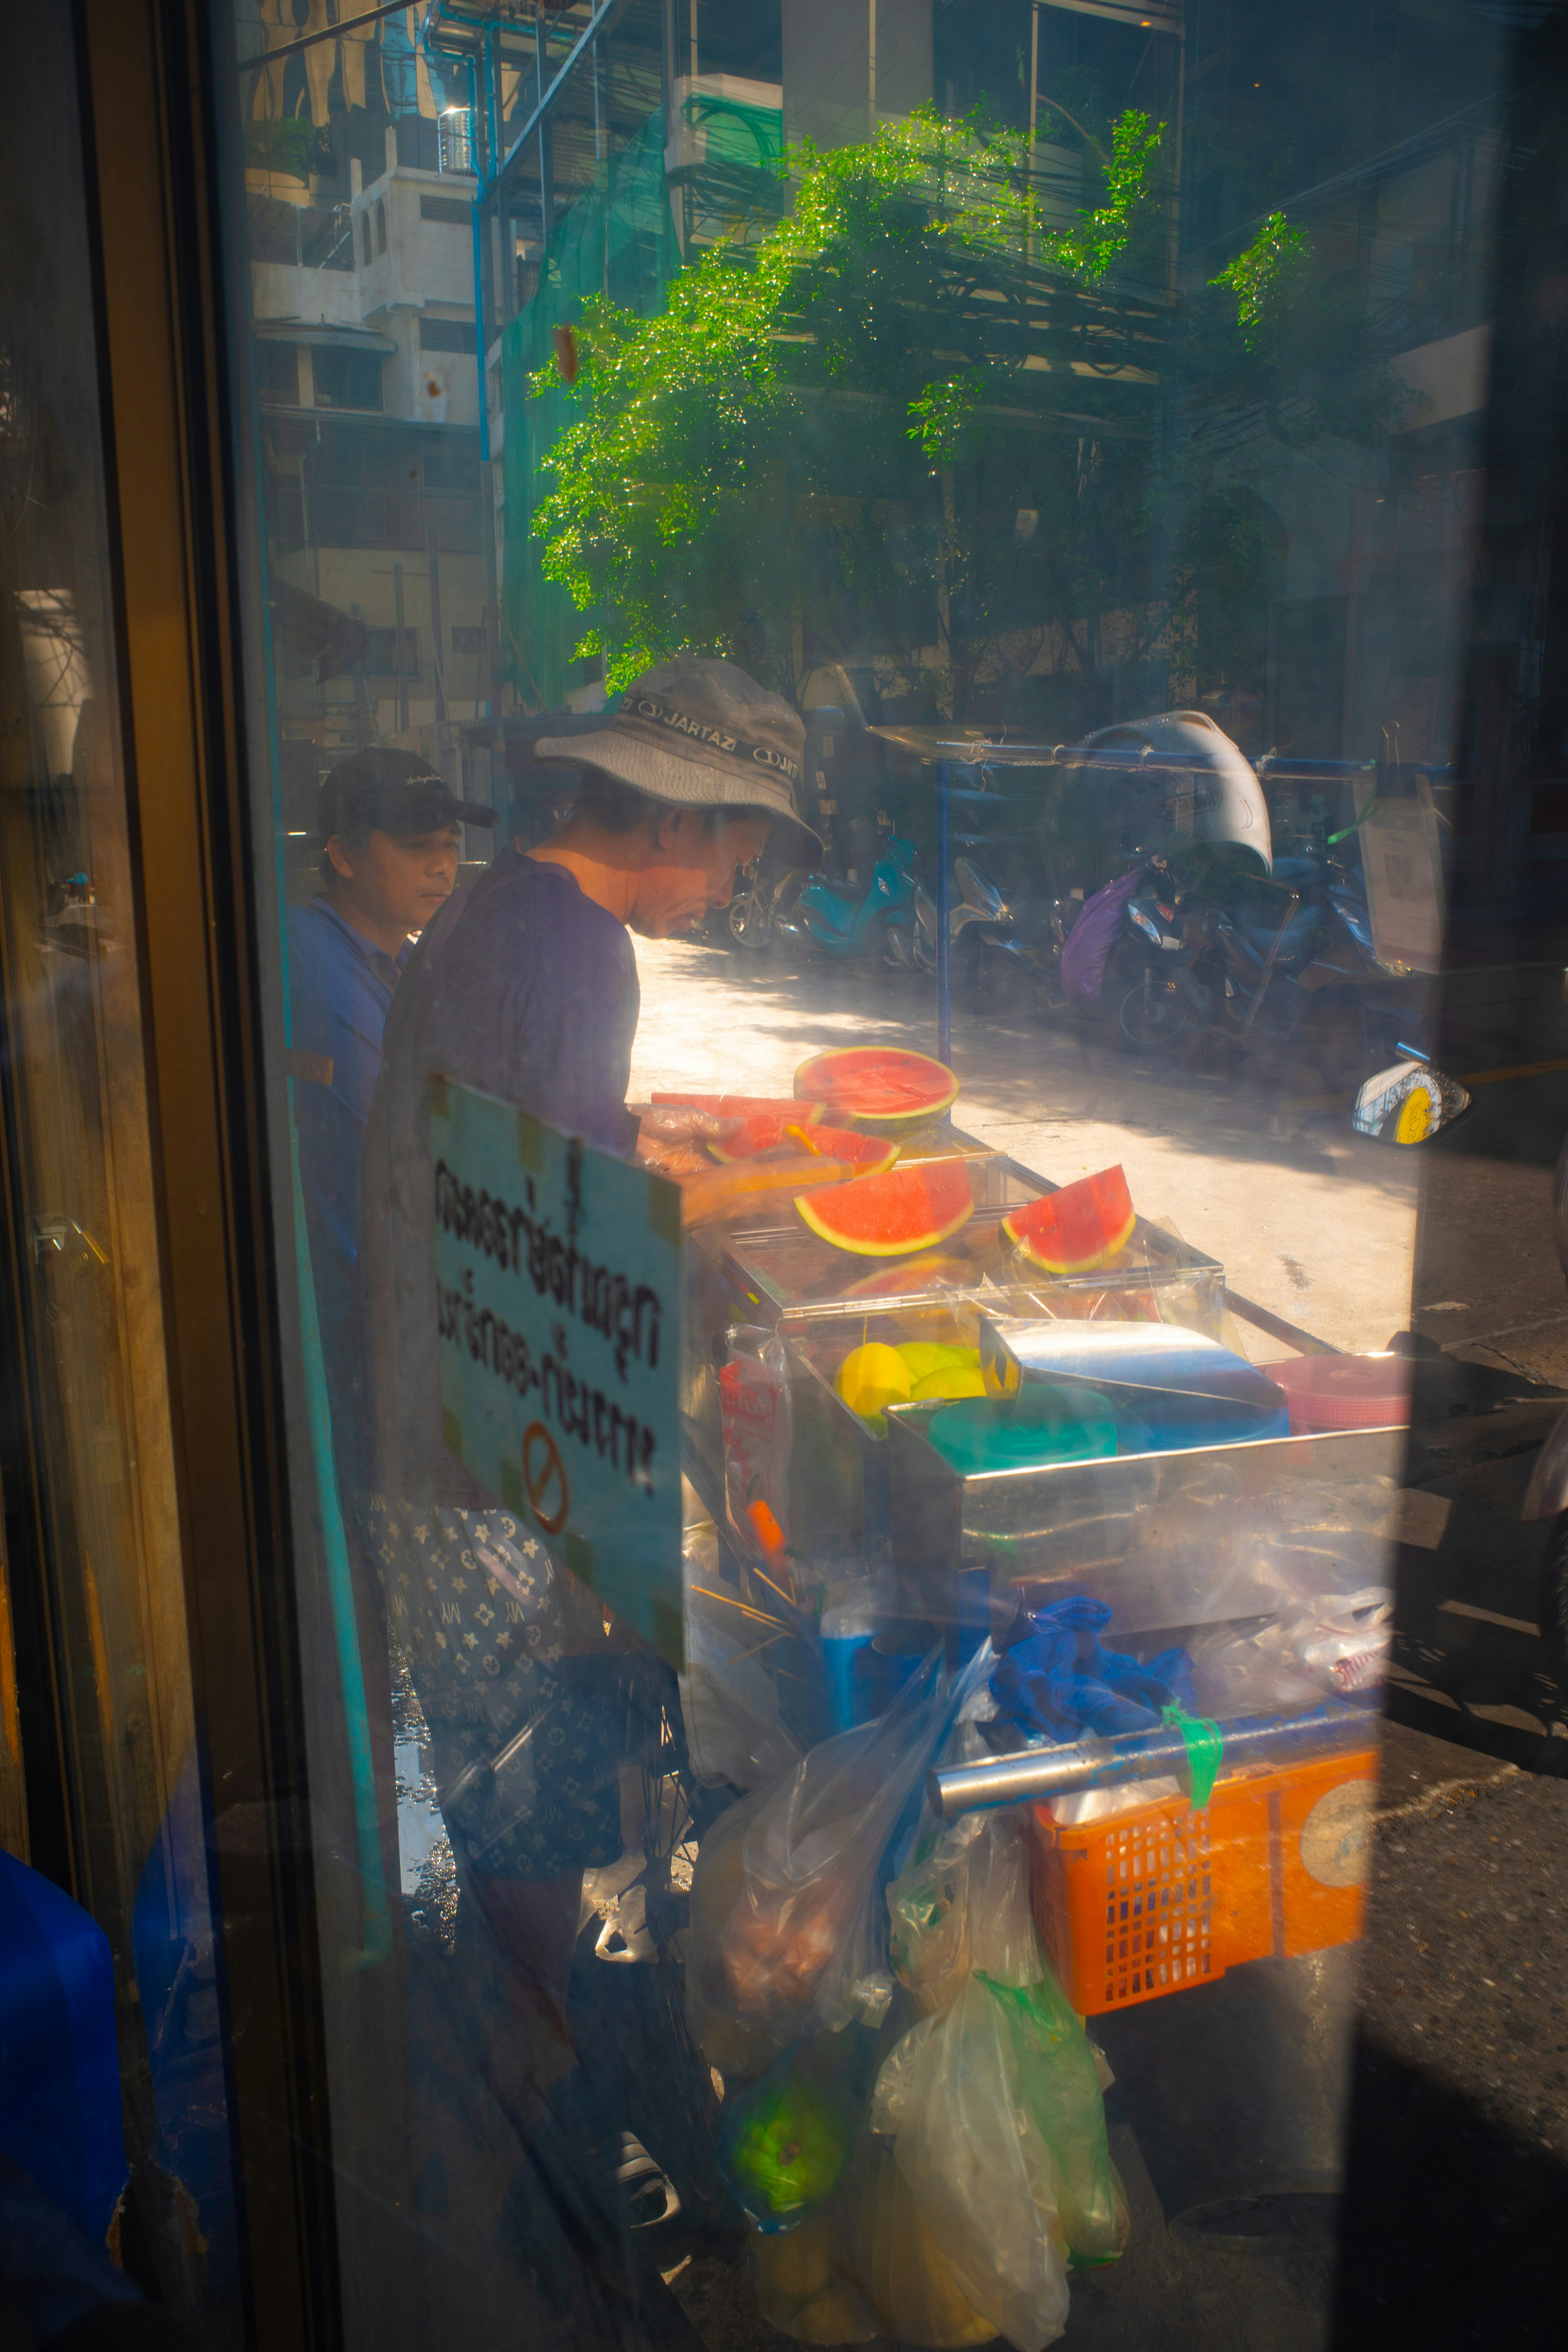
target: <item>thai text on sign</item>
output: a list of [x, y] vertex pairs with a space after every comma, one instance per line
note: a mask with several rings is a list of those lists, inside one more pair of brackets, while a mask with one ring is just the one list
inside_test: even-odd
[[499, 1502], [539, 1532], [559, 1559], [671, 1663], [681, 1663], [681, 1506], [677, 1379], [679, 1358], [680, 1195], [675, 1184], [477, 1091], [438, 1077], [431, 1081], [437, 1298], [445, 1444]]

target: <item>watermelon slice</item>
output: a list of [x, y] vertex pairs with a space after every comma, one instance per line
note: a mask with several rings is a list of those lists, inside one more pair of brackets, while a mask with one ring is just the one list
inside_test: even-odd
[[725, 1163], [784, 1147], [826, 1155], [870, 1174], [890, 1167], [899, 1156], [899, 1146], [881, 1137], [820, 1126], [787, 1113], [754, 1113], [741, 1119], [737, 1132], [708, 1143], [713, 1158]]
[[958, 1230], [972, 1216], [974, 1204], [968, 1163], [959, 1159], [901, 1166], [797, 1196], [794, 1204], [809, 1228], [836, 1246], [862, 1255], [891, 1256], [934, 1245]]
[[848, 1298], [865, 1298], [913, 1293], [938, 1287], [973, 1286], [982, 1278], [976, 1266], [961, 1258], [938, 1253], [920, 1255], [900, 1264], [887, 1265], [850, 1285], [841, 1295]]
[[719, 1116], [744, 1118], [774, 1115], [795, 1125], [812, 1125], [822, 1119], [826, 1105], [822, 1100], [803, 1100], [791, 1097], [757, 1097], [727, 1094], [655, 1092], [649, 1097], [652, 1108], [689, 1108]]
[[1052, 1273], [1071, 1273], [1097, 1268], [1116, 1256], [1131, 1236], [1136, 1220], [1123, 1171], [1120, 1164], [1079, 1180], [1014, 1211], [1003, 1221], [1003, 1233], [1033, 1262]]
[[934, 1116], [946, 1109], [958, 1096], [959, 1083], [951, 1069], [930, 1057], [902, 1049], [864, 1047], [840, 1050], [814, 1057], [797, 1069], [794, 1081], [796, 1097], [805, 1098], [824, 1097], [832, 1115], [871, 1122], [904, 1121]]

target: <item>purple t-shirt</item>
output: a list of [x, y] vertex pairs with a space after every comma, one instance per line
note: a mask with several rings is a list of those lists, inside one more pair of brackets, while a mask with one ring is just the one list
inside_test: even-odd
[[429, 1158], [428, 1076], [435, 1070], [516, 1105], [612, 1152], [630, 1153], [638, 1128], [625, 1104], [640, 999], [635, 955], [626, 926], [586, 897], [568, 870], [506, 849], [474, 884], [448, 899], [421, 938], [394, 997], [366, 1137], [359, 1269], [359, 1313], [365, 1411], [358, 1453], [360, 1478], [377, 1492], [466, 1507], [485, 1498], [441, 1445], [438, 1356], [434, 1297], [434, 1187]]

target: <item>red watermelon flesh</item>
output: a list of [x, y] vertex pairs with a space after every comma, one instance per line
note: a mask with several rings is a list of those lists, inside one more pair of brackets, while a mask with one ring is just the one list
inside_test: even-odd
[[960, 1087], [952, 1070], [932, 1058], [903, 1049], [866, 1047], [845, 1049], [816, 1056], [796, 1069], [794, 1084], [797, 1097], [823, 1097], [833, 1116], [876, 1122], [902, 1121], [940, 1114], [956, 1098]]
[[1118, 1165], [1079, 1180], [1014, 1211], [1004, 1220], [1003, 1231], [1029, 1258], [1047, 1271], [1058, 1273], [1086, 1271], [1103, 1265], [1127, 1244], [1137, 1221], [1121, 1166]]
[[774, 1115], [795, 1125], [814, 1125], [822, 1118], [826, 1105], [821, 1100], [798, 1100], [793, 1097], [755, 1097], [738, 1095], [701, 1093], [654, 1092], [649, 1098], [653, 1108], [689, 1108], [719, 1116], [749, 1118]]
[[974, 1204], [968, 1162], [960, 1159], [900, 1166], [796, 1196], [795, 1205], [807, 1225], [825, 1240], [844, 1250], [868, 1256], [895, 1256], [934, 1246], [963, 1226], [972, 1215]]
[[709, 1149], [714, 1158], [723, 1163], [782, 1148], [826, 1155], [871, 1173], [890, 1167], [898, 1157], [899, 1146], [879, 1137], [805, 1122], [798, 1116], [768, 1112], [742, 1118], [735, 1132], [710, 1142]]

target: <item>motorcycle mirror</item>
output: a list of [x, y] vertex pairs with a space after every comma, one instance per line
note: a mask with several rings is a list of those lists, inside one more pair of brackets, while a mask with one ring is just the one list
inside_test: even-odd
[[1406, 1147], [1422, 1143], [1462, 1117], [1471, 1107], [1471, 1097], [1461, 1084], [1433, 1066], [1411, 1058], [1372, 1076], [1359, 1089], [1352, 1113], [1352, 1125], [1357, 1131], [1382, 1141]]

